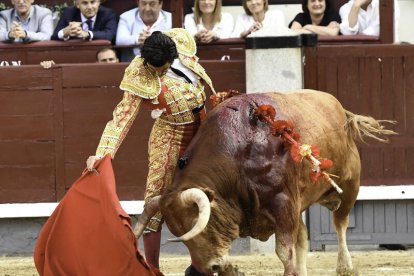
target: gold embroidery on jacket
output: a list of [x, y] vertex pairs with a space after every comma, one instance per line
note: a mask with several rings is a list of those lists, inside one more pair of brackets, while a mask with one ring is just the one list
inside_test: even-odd
[[164, 32], [162, 32], [168, 36], [175, 42], [177, 50], [178, 53], [191, 57], [195, 56], [197, 50], [195, 41], [188, 31], [182, 28], [174, 28]]
[[139, 97], [135, 96], [128, 92], [124, 92], [123, 99], [118, 104], [115, 108], [113, 114], [113, 119], [107, 123], [98, 146], [96, 153], [97, 156], [104, 156], [110, 153], [113, 158], [116, 152], [129, 130], [134, 120], [137, 115], [140, 108], [141, 100]]
[[123, 90], [128, 91], [135, 95], [145, 99], [154, 99], [160, 94], [161, 90], [161, 83], [159, 78], [157, 75], [146, 68], [143, 63], [143, 58], [136, 57], [130, 64], [126, 69], [123, 79], [121, 82], [120, 87]]
[[180, 60], [184, 66], [188, 67], [190, 69], [205, 81], [209, 86], [214, 94], [216, 93], [213, 86], [212, 82], [210, 78], [205, 71], [205, 70], [197, 61], [198, 58], [194, 56], [195, 57], [188, 57], [183, 55], [179, 55]]
[[198, 58], [196, 55], [197, 50], [196, 43], [194, 39], [187, 30], [180, 28], [173, 28], [163, 33], [172, 39], [176, 44], [177, 51], [179, 54], [179, 59], [185, 66], [189, 68], [206, 82], [209, 86], [214, 94], [216, 93], [212, 84], [210, 77], [206, 74], [205, 70], [198, 62]]
[[195, 86], [187, 82], [166, 76], [163, 79], [163, 83], [167, 88], [163, 95], [170, 110], [170, 112], [161, 114], [160, 120], [161, 119], [170, 123], [179, 125], [194, 122], [194, 115], [192, 112], [193, 109], [202, 106], [205, 100], [206, 96], [204, 92], [204, 87], [200, 85]]

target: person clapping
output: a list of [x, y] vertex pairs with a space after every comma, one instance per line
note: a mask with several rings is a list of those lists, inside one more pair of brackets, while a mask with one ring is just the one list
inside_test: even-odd
[[234, 25], [233, 16], [229, 13], [221, 12], [222, 4], [221, 0], [195, 0], [194, 7], [194, 13], [185, 16], [184, 25], [185, 29], [194, 37], [197, 42], [208, 43], [219, 39], [223, 39], [231, 37]]

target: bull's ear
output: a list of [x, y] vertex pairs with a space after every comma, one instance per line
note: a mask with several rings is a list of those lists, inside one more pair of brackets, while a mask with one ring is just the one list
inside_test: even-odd
[[212, 189], [208, 188], [202, 188], [201, 190], [206, 194], [210, 202], [212, 202], [213, 201], [215, 197], [215, 193]]

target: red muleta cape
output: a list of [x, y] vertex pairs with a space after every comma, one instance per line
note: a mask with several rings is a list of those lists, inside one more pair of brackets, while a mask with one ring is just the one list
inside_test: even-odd
[[34, 253], [34, 259], [37, 270], [41, 276], [63, 276], [67, 275], [86, 276], [156, 276], [163, 275], [156, 269], [151, 267], [147, 264], [137, 248], [137, 242], [132, 230], [130, 218], [122, 208], [116, 193], [115, 179], [110, 156], [106, 155], [97, 165], [98, 175], [92, 172], [84, 174], [74, 183], [43, 227], [38, 238]]

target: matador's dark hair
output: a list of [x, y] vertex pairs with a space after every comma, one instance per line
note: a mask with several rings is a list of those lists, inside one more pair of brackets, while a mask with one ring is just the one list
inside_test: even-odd
[[154, 31], [149, 37], [145, 39], [144, 44], [141, 50], [141, 56], [144, 60], [145, 65], [148, 63], [156, 67], [160, 67], [166, 64], [167, 62], [172, 63], [174, 59], [178, 57], [178, 53], [174, 41], [168, 36], [158, 31]]

